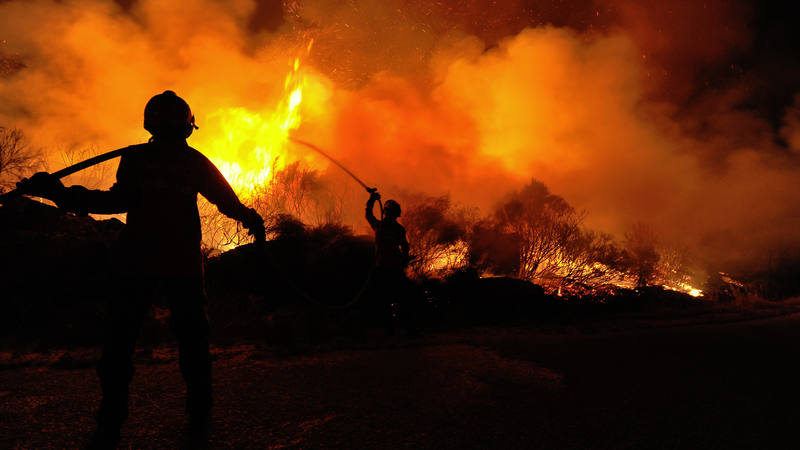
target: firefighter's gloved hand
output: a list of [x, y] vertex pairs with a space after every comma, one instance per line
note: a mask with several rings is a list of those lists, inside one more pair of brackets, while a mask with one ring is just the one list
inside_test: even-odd
[[377, 191], [378, 190], [371, 190], [370, 192], [371, 194], [369, 199], [373, 201], [378, 200], [382, 197], [381, 196]]
[[18, 190], [25, 194], [48, 199], [55, 201], [61, 197], [66, 189], [60, 180], [47, 172], [39, 172], [28, 178], [24, 178], [16, 184]]
[[255, 238], [255, 242], [264, 242], [266, 239], [266, 234], [263, 219], [254, 209], [248, 207], [246, 216], [242, 222], [243, 226], [248, 230], [248, 234], [253, 236]]

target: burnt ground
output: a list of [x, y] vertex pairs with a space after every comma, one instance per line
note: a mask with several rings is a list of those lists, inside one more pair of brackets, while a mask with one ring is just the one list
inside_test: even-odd
[[[622, 449], [659, 448], [798, 448], [800, 409], [800, 313], [755, 320], [696, 320], [618, 319], [597, 324], [527, 328], [480, 328], [433, 334], [416, 340], [370, 335], [364, 344], [344, 343], [301, 356], [284, 357], [262, 344], [232, 343], [215, 346], [215, 414], [211, 448], [607, 448]], [[5, 350], [0, 362], [0, 448], [77, 448], [92, 430], [91, 412], [98, 399], [98, 387], [91, 365], [96, 349], [37, 352]], [[141, 348], [132, 389], [132, 416], [124, 431], [122, 448], [176, 448], [182, 426], [182, 385], [173, 347]]]

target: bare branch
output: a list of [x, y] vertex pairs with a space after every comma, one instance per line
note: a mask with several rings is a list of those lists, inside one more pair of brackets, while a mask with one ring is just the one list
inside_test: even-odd
[[15, 128], [10, 128], [0, 127], [0, 192], [13, 188], [16, 182], [25, 177], [44, 167], [44, 162], [41, 151], [30, 148], [22, 131]]

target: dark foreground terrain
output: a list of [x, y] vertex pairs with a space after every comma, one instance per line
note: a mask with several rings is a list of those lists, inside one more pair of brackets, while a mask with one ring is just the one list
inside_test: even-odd
[[[663, 448], [798, 448], [800, 441], [800, 315], [792, 314], [764, 319], [731, 321], [713, 319], [674, 321], [620, 319], [599, 325], [540, 329], [501, 328], [475, 329], [432, 335], [416, 340], [370, 335], [365, 344], [346, 344], [310, 355], [286, 358], [259, 344], [228, 344], [215, 347], [216, 406], [211, 448], [612, 448], [616, 449]], [[4, 351], [0, 373], [0, 448], [77, 448], [92, 430], [91, 412], [98, 399], [98, 387], [91, 365], [95, 350], [37, 353]], [[173, 448], [178, 445], [182, 423], [182, 383], [172, 347], [141, 348], [132, 389], [132, 416], [124, 431], [122, 448]]]

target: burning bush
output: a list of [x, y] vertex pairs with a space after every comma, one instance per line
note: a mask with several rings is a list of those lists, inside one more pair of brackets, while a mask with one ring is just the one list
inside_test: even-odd
[[243, 245], [209, 260], [207, 271], [209, 290], [224, 296], [231, 292], [253, 294], [264, 299], [263, 309], [271, 310], [280, 305], [297, 303], [305, 305], [310, 301], [333, 305], [343, 304], [352, 299], [360, 289], [369, 272], [373, 251], [371, 242], [364, 238], [354, 236], [349, 228], [336, 224], [308, 227], [292, 216], [282, 215], [276, 217], [269, 231], [275, 237], [261, 249], [251, 245]]
[[515, 236], [520, 245], [520, 259], [516, 274], [520, 278], [530, 280], [546, 280], [555, 278], [559, 272], [558, 257], [560, 252], [566, 251], [567, 243], [579, 229], [581, 218], [563, 198], [550, 192], [544, 184], [534, 179], [520, 190], [513, 192], [495, 208], [493, 215], [496, 225], [502, 230]]
[[576, 284], [594, 286], [619, 283], [624, 277], [625, 252], [613, 240], [610, 235], [589, 230], [578, 229], [568, 235], [563, 247], [557, 256], [560, 283], [559, 287], [569, 284]]
[[512, 192], [505, 200], [496, 206], [491, 216], [476, 224], [470, 235], [470, 262], [489, 272], [496, 274], [511, 275], [557, 289], [572, 284], [597, 284], [610, 282], [618, 273], [623, 260], [623, 253], [614, 243], [610, 236], [585, 229], [582, 225], [583, 215], [577, 212], [561, 197], [550, 192], [544, 184], [534, 179], [520, 190]]
[[631, 280], [630, 284], [638, 287], [653, 286], [662, 286], [670, 290], [685, 292], [693, 296], [699, 296], [702, 292], [690, 284], [692, 280], [689, 254], [687, 250], [679, 245], [663, 241], [647, 224], [637, 223], [625, 234], [624, 251], [621, 265]]
[[467, 249], [466, 238], [471, 219], [467, 210], [453, 206], [448, 196], [434, 197], [419, 194], [405, 195], [402, 200], [404, 207], [402, 221], [406, 229], [412, 257], [409, 270], [418, 278], [427, 278], [433, 275], [447, 274], [467, 264]]
[[517, 273], [520, 262], [520, 246], [517, 237], [513, 233], [504, 232], [496, 222], [490, 219], [483, 219], [475, 224], [468, 235], [469, 255], [469, 265], [484, 273], [513, 275]]
[[[261, 184], [252, 186], [242, 198], [264, 217], [268, 226], [280, 226], [280, 222], [291, 216], [304, 223], [320, 226], [340, 223], [342, 218], [342, 200], [321, 177], [319, 172], [303, 165], [299, 162], [295, 162], [280, 170], [275, 170], [274, 175]], [[218, 250], [227, 250], [246, 243], [252, 240], [238, 222], [219, 213], [216, 207], [203, 199], [199, 205], [205, 247]]]
[[636, 277], [636, 285], [641, 287], [652, 284], [656, 276], [657, 265], [660, 259], [656, 249], [657, 237], [651, 228], [645, 224], [637, 222], [625, 236], [625, 243], [628, 259], [628, 269]]

